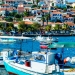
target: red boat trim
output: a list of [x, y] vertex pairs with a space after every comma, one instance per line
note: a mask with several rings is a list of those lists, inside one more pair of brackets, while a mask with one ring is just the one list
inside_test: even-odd
[[10, 72], [8, 72], [9, 75], [14, 74], [12, 75], [17, 75], [17, 74]]

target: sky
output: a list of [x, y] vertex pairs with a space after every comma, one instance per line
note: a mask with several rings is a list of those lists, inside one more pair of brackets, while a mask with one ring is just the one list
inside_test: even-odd
[[75, 0], [66, 0], [69, 2], [75, 2]]

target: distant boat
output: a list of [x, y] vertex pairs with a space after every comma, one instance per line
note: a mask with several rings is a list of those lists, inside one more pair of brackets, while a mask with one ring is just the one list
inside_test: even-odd
[[37, 36], [38, 37], [34, 38], [42, 43], [48, 43], [46, 44], [53, 42], [55, 40], [51, 37], [47, 37]]
[[0, 42], [3, 43], [12, 43], [17, 41], [14, 39], [0, 39]]

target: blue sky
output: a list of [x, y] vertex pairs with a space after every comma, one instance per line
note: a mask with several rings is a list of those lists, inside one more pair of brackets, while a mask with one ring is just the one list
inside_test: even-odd
[[69, 2], [75, 2], [75, 0], [66, 0]]

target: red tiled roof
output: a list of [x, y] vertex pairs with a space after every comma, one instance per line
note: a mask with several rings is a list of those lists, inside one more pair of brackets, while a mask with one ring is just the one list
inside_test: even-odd
[[0, 11], [5, 11], [7, 9], [5, 8], [0, 8]]
[[[62, 24], [64, 23], [56, 22], [57, 23], [52, 22], [48, 22], [48, 25], [57, 24], [61, 25]], [[44, 22], [44, 25], [47, 25], [47, 22]]]
[[65, 22], [65, 24], [68, 24], [70, 26], [75, 26], [75, 24], [72, 22]]
[[6, 11], [4, 10], [12, 11], [13, 9], [17, 9], [12, 7], [11, 7], [9, 8], [0, 8], [0, 11]]
[[[31, 21], [25, 21], [24, 20], [25, 24], [30, 25], [34, 23]], [[18, 25], [20, 23], [18, 22], [13, 22], [13, 23]]]
[[34, 23], [31, 21], [25, 21], [25, 24], [30, 25]]
[[3, 4], [0, 6], [10, 6], [7, 4]]
[[52, 12], [52, 14], [61, 14], [61, 12]]
[[34, 16], [29, 16], [27, 17], [23, 17], [26, 18], [30, 18], [31, 19], [32, 18], [33, 20]]
[[46, 12], [45, 13], [50, 11], [48, 10], [42, 10], [42, 12]]
[[17, 8], [19, 12], [23, 12], [24, 11], [24, 7], [19, 7]]

